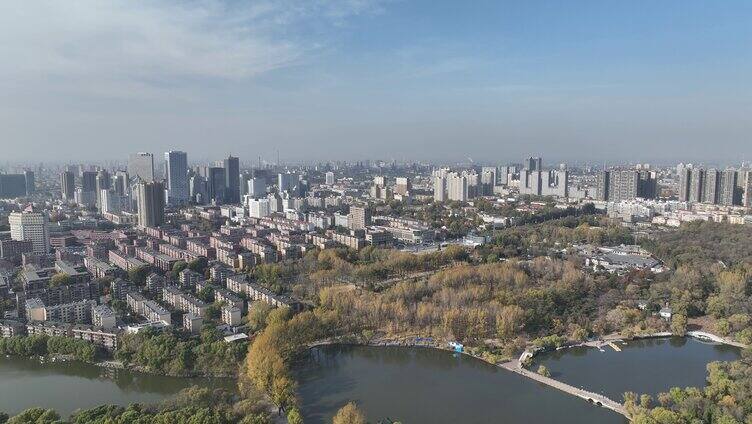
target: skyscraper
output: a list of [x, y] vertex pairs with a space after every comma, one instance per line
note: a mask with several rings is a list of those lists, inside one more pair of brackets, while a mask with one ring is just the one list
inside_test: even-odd
[[26, 195], [26, 177], [22, 174], [0, 174], [0, 198], [12, 198], [21, 197]]
[[603, 170], [598, 173], [597, 182], [597, 190], [595, 198], [596, 200], [605, 201], [609, 201], [610, 172], [607, 170]]
[[30, 206], [21, 212], [14, 212], [9, 215], [9, 221], [11, 232], [11, 239], [21, 241], [28, 241], [32, 242], [34, 253], [49, 253], [50, 249], [49, 231], [47, 215], [42, 212], [37, 212]]
[[736, 170], [732, 169], [725, 169], [720, 175], [720, 182], [719, 187], [720, 187], [718, 199], [718, 203], [728, 206], [741, 204], [743, 194], [738, 184], [738, 174]]
[[334, 172], [328, 171], [330, 172], [326, 172], [325, 177], [325, 184], [330, 185], [334, 185], [335, 180], [335, 176]]
[[131, 177], [145, 181], [154, 181], [154, 163], [152, 153], [140, 152], [139, 153], [131, 154], [129, 158], [128, 171]]
[[63, 171], [60, 176], [61, 191], [62, 197], [65, 201], [70, 201], [74, 199], [75, 193], [75, 174], [71, 171]]
[[638, 195], [639, 175], [638, 171], [631, 169], [626, 169], [622, 170], [611, 170], [609, 176], [609, 189], [608, 200], [614, 202], [618, 202], [635, 199]]
[[689, 202], [690, 198], [691, 181], [692, 173], [692, 168], [682, 167], [679, 170], [679, 190], [678, 197], [679, 201], [684, 202]]
[[109, 172], [106, 170], [101, 170], [97, 173], [95, 181], [97, 207], [101, 212], [103, 209], [102, 192], [111, 189], [111, 180]]
[[720, 172], [716, 169], [708, 169], [705, 173], [703, 201], [710, 204], [718, 204], [720, 198], [721, 180], [721, 176]]
[[463, 175], [451, 174], [447, 177], [447, 189], [448, 199], [452, 201], [457, 201], [464, 202], [468, 200], [468, 184], [467, 177]]
[[33, 171], [27, 170], [24, 173], [25, 183], [26, 195], [30, 195], [34, 193], [35, 191], [35, 175]]
[[165, 167], [167, 194], [168, 203], [171, 205], [181, 205], [187, 203], [190, 194], [188, 180], [188, 170], [187, 153], [180, 151], [170, 151], [165, 153]]
[[257, 198], [265, 196], [267, 192], [266, 189], [266, 183], [265, 179], [259, 177], [255, 177], [248, 180], [247, 187], [247, 195], [253, 198]]
[[705, 183], [705, 170], [698, 168], [694, 168], [691, 172], [690, 186], [689, 195], [689, 202], [698, 203], [704, 201]]
[[135, 187], [138, 211], [138, 225], [143, 228], [148, 227], [158, 226], [164, 223], [165, 188], [163, 182], [149, 181], [151, 182], [141, 181]]
[[530, 157], [525, 160], [524, 168], [530, 171], [541, 171], [542, 169], [542, 158], [538, 157]]
[[446, 201], [446, 197], [447, 183], [446, 177], [441, 175], [433, 176], [434, 185], [433, 183], [434, 189], [434, 202], [442, 202]]
[[82, 174], [82, 188], [81, 186], [83, 192], [87, 192], [94, 193], [96, 189], [97, 172], [91, 171], [83, 171]]
[[225, 183], [226, 185], [225, 169], [222, 167], [210, 167], [205, 167], [206, 179], [206, 189], [208, 201], [212, 201], [216, 204], [220, 204], [225, 203], [226, 194], [225, 192], [226, 188]]
[[237, 157], [230, 156], [223, 161], [223, 167], [225, 171], [225, 201], [228, 203], [240, 203], [240, 175], [239, 158]]
[[351, 206], [349, 216], [349, 225], [351, 229], [358, 230], [364, 229], [371, 224], [371, 216], [370, 211], [367, 207], [357, 206]]

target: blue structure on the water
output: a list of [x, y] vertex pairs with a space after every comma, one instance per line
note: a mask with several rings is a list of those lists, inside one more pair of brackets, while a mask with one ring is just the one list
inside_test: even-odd
[[462, 353], [463, 351], [464, 346], [460, 343], [456, 342], [450, 342], [449, 344], [450, 348], [454, 349], [455, 352]]

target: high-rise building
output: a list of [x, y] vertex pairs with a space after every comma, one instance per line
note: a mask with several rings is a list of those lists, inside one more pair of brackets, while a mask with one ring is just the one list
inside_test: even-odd
[[279, 193], [288, 192], [292, 192], [299, 180], [299, 175], [291, 173], [278, 173], [278, 180], [277, 184]]
[[165, 168], [166, 180], [167, 200], [170, 205], [181, 205], [187, 203], [190, 195], [188, 179], [188, 167], [187, 154], [182, 151], [170, 151], [165, 153]]
[[256, 199], [251, 197], [248, 201], [249, 216], [255, 218], [262, 218], [270, 214], [270, 200], [267, 198]]
[[328, 171], [330, 172], [326, 172], [325, 177], [325, 184], [330, 186], [335, 184], [335, 176], [334, 172]]
[[226, 195], [226, 183], [225, 168], [213, 166], [210, 166], [205, 168], [206, 180], [207, 201], [217, 204], [221, 204], [225, 203]]
[[623, 170], [611, 170], [609, 176], [609, 187], [608, 200], [614, 202], [626, 201], [635, 199], [638, 195], [639, 174], [638, 171], [631, 169], [627, 169]]
[[74, 200], [75, 192], [75, 174], [71, 171], [63, 171], [60, 176], [61, 192], [63, 200], [68, 201]]
[[411, 181], [409, 177], [397, 177], [396, 180], [394, 191], [396, 193], [403, 196], [407, 195], [412, 189]]
[[645, 170], [641, 170], [637, 172], [639, 176], [637, 197], [645, 199], [653, 199], [657, 198], [658, 194], [657, 183], [657, 173], [653, 171]]
[[154, 162], [152, 153], [140, 152], [139, 153], [131, 154], [129, 158], [128, 169], [130, 176], [138, 180], [150, 182], [154, 180]]
[[22, 197], [26, 195], [26, 179], [24, 174], [0, 174], [0, 198], [11, 198]]
[[32, 242], [34, 253], [49, 253], [50, 249], [50, 243], [48, 223], [48, 219], [45, 213], [36, 211], [30, 206], [21, 212], [14, 212], [9, 215], [9, 221], [11, 232], [11, 239], [19, 241], [28, 241]]
[[248, 172], [243, 172], [240, 176], [240, 196], [243, 200], [248, 193], [248, 183], [251, 178], [252, 178], [252, 174]]
[[34, 193], [35, 191], [35, 175], [33, 171], [27, 170], [24, 173], [26, 195], [30, 195]]
[[265, 179], [259, 177], [255, 177], [248, 180], [247, 185], [247, 195], [253, 198], [257, 198], [265, 196], [267, 192], [266, 187], [266, 183]]
[[164, 223], [165, 190], [163, 182], [151, 181], [140, 181], [135, 188], [137, 202], [138, 218], [138, 223], [141, 228], [148, 227], [158, 226]]
[[525, 160], [524, 168], [528, 170], [529, 171], [541, 171], [542, 169], [542, 158], [538, 157], [530, 157]]
[[371, 216], [370, 211], [367, 207], [361, 206], [351, 206], [349, 216], [348, 215], [350, 228], [354, 230], [360, 230], [364, 229], [371, 224]]
[[452, 201], [456, 201], [465, 202], [468, 200], [468, 181], [466, 176], [454, 173], [447, 176], [447, 194], [448, 200]]
[[732, 169], [725, 169], [720, 175], [719, 193], [718, 198], [718, 203], [728, 206], [735, 205], [741, 205], [742, 201], [743, 193], [738, 184], [738, 174], [736, 170]]
[[703, 194], [703, 202], [711, 204], [719, 204], [721, 185], [721, 173], [716, 169], [709, 169], [705, 171]]
[[689, 195], [689, 202], [695, 203], [699, 203], [704, 201], [705, 187], [705, 171], [700, 168], [694, 168], [691, 172], [690, 186]]
[[237, 157], [230, 156], [223, 161], [223, 167], [225, 171], [225, 202], [235, 204], [240, 203], [240, 173], [239, 158]]
[[678, 197], [679, 201], [684, 202], [689, 202], [690, 198], [691, 183], [692, 175], [692, 169], [684, 166], [678, 167], [679, 178], [679, 190]]
[[203, 176], [195, 174], [190, 178], [189, 183], [189, 192], [191, 200], [198, 204], [204, 204], [207, 200], [207, 187], [206, 180]]
[[609, 201], [610, 172], [607, 170], [603, 170], [598, 173], [597, 182], [597, 191], [595, 197], [596, 200], [605, 201]]
[[81, 187], [82, 191], [86, 192], [95, 193], [96, 189], [97, 172], [93, 171], [83, 171], [81, 175], [81, 181], [82, 185]]
[[101, 212], [103, 209], [102, 192], [111, 189], [111, 180], [109, 172], [106, 170], [100, 170], [97, 174], [95, 180], [95, 190], [97, 198], [97, 207]]
[[446, 202], [447, 180], [445, 176], [433, 176], [434, 186], [434, 202]]
[[752, 170], [748, 169], [740, 171], [737, 180], [739, 188], [738, 189], [740, 193], [740, 205], [747, 207], [752, 207]]

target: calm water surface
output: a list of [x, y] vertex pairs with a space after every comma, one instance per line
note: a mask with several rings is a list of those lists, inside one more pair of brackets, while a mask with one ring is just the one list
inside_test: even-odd
[[0, 410], [12, 414], [17, 413], [31, 407], [53, 408], [65, 417], [76, 409], [93, 407], [103, 404], [114, 404], [125, 405], [136, 402], [141, 403], [155, 403], [166, 399], [183, 389], [192, 385], [233, 388], [234, 380], [228, 379], [176, 378], [150, 375], [120, 370], [111, 370], [75, 361], [40, 364], [38, 360], [16, 357], [0, 356]]
[[432, 349], [388, 347], [327, 346], [313, 349], [305, 363], [299, 365], [297, 373], [303, 413], [307, 424], [331, 423], [331, 418], [341, 406], [352, 400], [357, 402], [372, 423], [387, 418], [401, 420], [404, 424], [455, 423], [503, 423], [614, 424], [627, 422], [622, 416], [556, 390], [541, 385], [523, 377], [467, 356]]
[[733, 361], [740, 357], [740, 348], [723, 345], [707, 344], [691, 338], [669, 338], [632, 341], [618, 345], [623, 351], [617, 352], [610, 347], [604, 347], [602, 352], [594, 348], [575, 348], [542, 354], [535, 358], [535, 363], [531, 369], [536, 369], [539, 364], [545, 365], [551, 373], [552, 377], [570, 384], [604, 394], [614, 400], [621, 401], [625, 391], [650, 394], [655, 397], [658, 393], [667, 391], [672, 387], [704, 387], [706, 380], [706, 364], [715, 361]]

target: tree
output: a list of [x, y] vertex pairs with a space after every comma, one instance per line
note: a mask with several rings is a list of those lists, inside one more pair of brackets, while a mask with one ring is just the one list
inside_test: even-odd
[[132, 268], [128, 271], [129, 279], [135, 284], [141, 286], [145, 284], [147, 276], [150, 274], [151, 270], [148, 265], [143, 265], [136, 267]]
[[362, 411], [357, 407], [355, 403], [350, 402], [338, 410], [337, 414], [333, 418], [333, 424], [366, 424], [366, 418]]
[[59, 272], [51, 277], [50, 282], [50, 286], [55, 287], [59, 286], [63, 286], [72, 284], [73, 280], [68, 274], [63, 272]]
[[537, 373], [542, 376], [547, 377], [551, 377], [551, 374], [549, 370], [544, 365], [540, 365], [538, 368]]
[[504, 306], [496, 317], [496, 329], [498, 337], [505, 340], [511, 339], [521, 330], [524, 323], [524, 310], [516, 305], [511, 305], [509, 306]]
[[687, 328], [687, 319], [686, 315], [680, 314], [674, 314], [671, 319], [671, 330], [674, 335], [681, 336], [685, 336]]
[[256, 301], [251, 304], [248, 311], [248, 325], [252, 331], [259, 331], [266, 327], [267, 322], [267, 318], [272, 309], [271, 305], [265, 302], [261, 301]]
[[38, 424], [51, 424], [60, 422], [60, 416], [53, 409], [34, 408], [30, 408], [11, 418], [6, 422], [9, 424], [25, 424], [29, 423]]
[[301, 412], [300, 411], [297, 407], [294, 407], [290, 408], [287, 414], [287, 418], [288, 424], [302, 424], [304, 423]]

